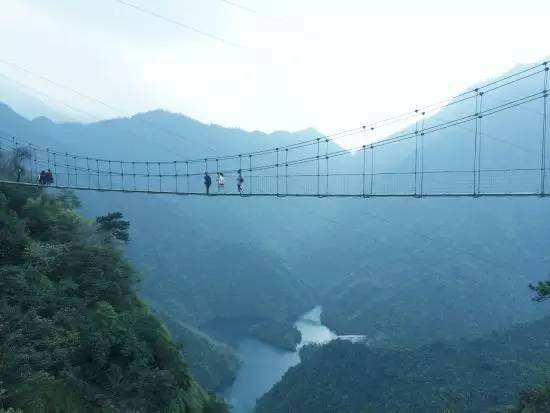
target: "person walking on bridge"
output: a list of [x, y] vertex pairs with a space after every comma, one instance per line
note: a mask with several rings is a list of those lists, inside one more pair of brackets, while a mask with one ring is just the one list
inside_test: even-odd
[[48, 169], [45, 175], [45, 182], [47, 186], [51, 186], [53, 183], [54, 182], [53, 175], [50, 169]]
[[211, 187], [212, 181], [212, 180], [208, 172], [205, 172], [204, 179], [204, 183], [206, 190], [206, 194], [209, 195], [210, 185]]
[[225, 178], [223, 173], [222, 172], [218, 172], [217, 180], [218, 188], [218, 192], [224, 192], [225, 184]]
[[238, 172], [237, 183], [237, 187], [239, 194], [243, 195], [242, 194], [244, 178], [242, 176], [242, 172], [239, 168]]

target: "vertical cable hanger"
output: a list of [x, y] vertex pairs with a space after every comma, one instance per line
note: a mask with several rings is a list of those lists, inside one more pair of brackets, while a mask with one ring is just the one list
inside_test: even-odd
[[101, 189], [100, 180], [100, 174], [99, 161], [100, 160], [96, 159], [97, 178], [97, 187], [99, 191]]
[[68, 153], [65, 153], [65, 168], [67, 176], [67, 183], [66, 187], [69, 187], [70, 185], [70, 177], [69, 160], [68, 162], [69, 157]]
[[125, 191], [124, 170], [123, 161], [120, 161], [120, 168], [121, 184], [121, 188], [123, 192]]
[[59, 184], [58, 180], [57, 165], [57, 161], [56, 152], [53, 152], [53, 162], [54, 168], [55, 180], [57, 184], [58, 186]]
[[[36, 174], [38, 174], [38, 164], [36, 148], [34, 148], [34, 169]], [[32, 174], [31, 179], [34, 178], [35, 175], [33, 175]], [[48, 164], [48, 170], [50, 169]]]
[[112, 174], [112, 169], [111, 160], [108, 161], [108, 165], [109, 183], [109, 189], [111, 190], [113, 189]]
[[91, 174], [90, 170], [89, 157], [86, 157], [86, 165], [87, 173], [88, 189], [91, 189]]
[[77, 157], [75, 156], [73, 156], [73, 160], [75, 176], [75, 186], [77, 189], [79, 185], [78, 182], [78, 172], [77, 161]]
[[132, 167], [133, 185], [134, 191], [137, 191], [136, 174], [135, 165], [135, 161], [132, 161]]
[[158, 162], [158, 166], [159, 182], [159, 192], [162, 192], [162, 177], [161, 164], [162, 163]]
[[252, 195], [253, 193], [252, 176], [252, 154], [249, 154], [249, 171], [250, 187], [249, 194]]
[[33, 157], [33, 149], [31, 144], [30, 143], [28, 144], [29, 148], [29, 153], [30, 157], [29, 164], [29, 171], [31, 176], [34, 176], [33, 165], [33, 161], [36, 162], [34, 157], [34, 160]]
[[147, 186], [147, 192], [150, 192], [150, 173], [149, 162], [146, 162], [146, 168]]
[[[46, 149], [47, 163], [47, 168], [50, 169], [51, 169], [50, 162], [50, 152], [49, 148]], [[33, 176], [33, 180], [34, 180], [36, 176], [37, 175]], [[57, 182], [56, 183], [57, 185]]]

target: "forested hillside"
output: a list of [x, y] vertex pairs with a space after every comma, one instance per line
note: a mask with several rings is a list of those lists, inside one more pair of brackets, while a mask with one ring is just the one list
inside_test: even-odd
[[[74, 211], [78, 200], [70, 193], [48, 193], [40, 188], [27, 188], [1, 184], [0, 189], [0, 408], [21, 409], [25, 412], [49, 413], [56, 412], [124, 412], [221, 413], [227, 411], [223, 403], [210, 396], [196, 383], [168, 331], [136, 295], [137, 275], [123, 254], [120, 245], [128, 236], [128, 225], [119, 214], [111, 214], [91, 223]], [[12, 174], [25, 154], [20, 150], [14, 158], [0, 157], [0, 173], [4, 176]]]
[[159, 314], [159, 317], [163, 320], [170, 331], [176, 344], [181, 345], [184, 357], [193, 375], [202, 386], [211, 391], [221, 393], [234, 381], [237, 371], [240, 366], [240, 361], [234, 350], [225, 344], [215, 341], [210, 337], [194, 328], [172, 318], [165, 314]]
[[[291, 369], [276, 386], [259, 401], [257, 413], [278, 413], [296, 411], [303, 413], [353, 413], [384, 412], [414, 413], [469, 412], [512, 411], [520, 392], [532, 385], [550, 381], [550, 317], [531, 324], [520, 325], [501, 333], [496, 332], [474, 341], [453, 343], [441, 341], [410, 351], [373, 348], [338, 340], [322, 347], [305, 347], [302, 351], [302, 363]], [[533, 390], [522, 395], [522, 405], [548, 406], [548, 393]], [[548, 412], [542, 408], [538, 410], [519, 410], [526, 412]]]

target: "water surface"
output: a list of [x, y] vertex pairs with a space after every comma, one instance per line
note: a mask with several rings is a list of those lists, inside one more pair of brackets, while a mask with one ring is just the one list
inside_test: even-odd
[[[228, 402], [233, 406], [232, 413], [249, 413], [253, 412], [256, 400], [271, 389], [273, 385], [279, 381], [289, 368], [298, 364], [300, 360], [298, 351], [292, 352], [281, 350], [255, 339], [246, 339], [240, 342], [238, 348], [243, 364], [229, 393]], [[322, 309], [319, 305], [296, 320], [295, 326], [301, 333], [302, 339], [298, 349], [304, 345], [316, 343], [326, 343], [338, 337], [319, 321]]]

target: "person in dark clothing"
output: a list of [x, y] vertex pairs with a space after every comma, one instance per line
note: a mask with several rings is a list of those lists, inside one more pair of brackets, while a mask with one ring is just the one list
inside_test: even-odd
[[212, 181], [210, 176], [207, 171], [206, 173], [205, 171], [204, 180], [204, 184], [206, 188], [206, 193], [208, 196], [210, 188]]
[[38, 179], [38, 183], [41, 185], [45, 185], [46, 181], [46, 172], [43, 170], [42, 170], [39, 175]]
[[49, 186], [53, 184], [54, 178], [53, 180], [53, 175], [50, 169], [47, 170], [45, 177], [45, 184]]
[[16, 172], [16, 177], [18, 183], [21, 179], [21, 178], [23, 171], [21, 167], [17, 167]]
[[242, 194], [243, 185], [244, 179], [242, 176], [242, 172], [239, 168], [238, 172], [237, 183], [237, 187], [239, 194]]

